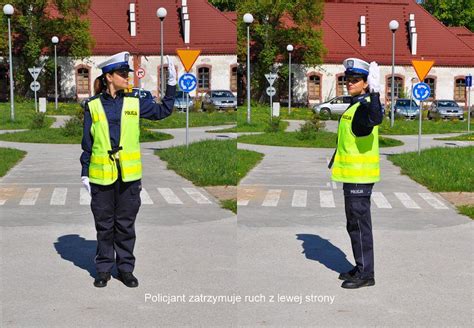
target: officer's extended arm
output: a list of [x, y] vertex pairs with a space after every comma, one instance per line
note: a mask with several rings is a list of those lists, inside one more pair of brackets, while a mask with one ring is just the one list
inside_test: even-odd
[[88, 108], [87, 103], [84, 115], [84, 121], [83, 136], [81, 144], [83, 152], [81, 155], [80, 160], [82, 167], [81, 176], [89, 176], [89, 165], [91, 156], [92, 148], [92, 137], [90, 133], [92, 124], [92, 120], [90, 112]]

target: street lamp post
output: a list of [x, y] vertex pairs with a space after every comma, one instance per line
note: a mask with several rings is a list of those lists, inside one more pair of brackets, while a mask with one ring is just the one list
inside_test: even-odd
[[294, 49], [293, 45], [289, 44], [288, 46], [287, 44], [287, 50], [289, 54], [289, 74], [288, 78], [289, 82], [288, 97], [288, 114], [292, 113], [291, 112], [291, 89], [292, 91], [291, 82], [291, 58], [292, 52]]
[[250, 68], [250, 25], [253, 21], [253, 17], [250, 13], [246, 13], [243, 17], [243, 21], [247, 24], [247, 123], [250, 124], [251, 116], [250, 118], [251, 113], [250, 100]]
[[394, 125], [394, 83], [395, 85], [394, 76], [395, 56], [395, 33], [398, 29], [399, 25], [398, 21], [394, 20], [391, 20], [389, 24], [389, 28], [392, 32], [392, 65], [391, 86], [391, 127], [395, 126]]
[[58, 110], [58, 92], [57, 65], [57, 45], [59, 41], [59, 39], [57, 36], [53, 36], [51, 40], [54, 45], [54, 56], [55, 74], [55, 109]]
[[164, 96], [165, 89], [164, 88], [164, 79], [163, 58], [163, 26], [163, 22], [165, 18], [167, 15], [167, 11], [165, 8], [161, 7], [157, 10], [157, 16], [160, 20], [160, 42], [161, 56], [160, 73], [161, 71], [160, 83], [161, 89], [160, 87], [161, 98], [165, 97]]
[[13, 60], [12, 56], [11, 31], [11, 27], [10, 18], [13, 14], [14, 13], [14, 9], [12, 5], [11, 4], [7, 4], [3, 6], [3, 11], [6, 16], [7, 16], [8, 20], [8, 26], [9, 48], [9, 65], [10, 87], [10, 91], [11, 113], [11, 119], [13, 122], [15, 118], [14, 101], [14, 93], [13, 72], [13, 66], [12, 64]]

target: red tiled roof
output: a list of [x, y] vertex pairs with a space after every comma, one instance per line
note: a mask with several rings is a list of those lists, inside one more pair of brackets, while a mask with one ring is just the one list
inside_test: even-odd
[[[391, 65], [392, 33], [388, 27], [390, 21], [394, 19], [398, 21], [400, 26], [396, 34], [396, 65], [411, 65], [411, 60], [418, 59], [435, 60], [435, 66], [474, 66], [474, 54], [473, 35], [459, 36], [432, 16], [422, 7], [412, 0], [326, 0], [322, 25], [323, 31], [323, 41], [328, 51], [324, 59], [325, 63], [341, 63], [345, 58], [353, 56], [370, 61], [375, 60], [380, 64]], [[410, 14], [415, 14], [415, 24], [418, 35], [417, 55], [411, 55], [409, 44], [409, 32], [407, 26]], [[366, 15], [367, 43], [366, 47], [361, 47], [359, 39], [359, 22], [362, 15]]]
[[164, 54], [174, 54], [176, 49], [187, 47], [201, 49], [203, 54], [236, 54], [237, 44], [236, 23], [232, 21], [228, 14], [224, 14], [209, 4], [207, 0], [196, 0], [188, 1], [188, 11], [190, 18], [191, 31], [190, 36], [191, 44], [185, 44], [181, 33], [180, 14], [181, 0], [135, 0], [137, 28], [137, 33], [135, 37], [130, 37], [128, 17], [129, 5], [131, 1], [118, 0], [93, 0], [88, 15], [91, 25], [91, 32], [96, 42], [93, 51], [93, 55], [107, 55], [122, 51], [129, 51], [133, 54], [151, 55], [160, 53], [160, 21], [156, 15], [156, 10], [160, 7], [166, 8], [168, 13], [164, 21]]

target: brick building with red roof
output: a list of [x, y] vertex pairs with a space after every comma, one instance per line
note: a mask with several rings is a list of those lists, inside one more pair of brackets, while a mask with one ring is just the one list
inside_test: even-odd
[[395, 34], [395, 96], [408, 95], [409, 89], [416, 74], [411, 65], [411, 60], [434, 60], [435, 64], [424, 81], [432, 87], [431, 99], [454, 99], [463, 105], [466, 98], [465, 75], [474, 73], [474, 33], [463, 27], [447, 27], [431, 15], [414, 0], [326, 0], [322, 25], [324, 44], [327, 50], [323, 65], [316, 67], [305, 67], [296, 64], [294, 97], [301, 102], [317, 103], [325, 101], [335, 96], [346, 94], [342, 61], [349, 57], [357, 57], [367, 61], [377, 61], [381, 67], [382, 99], [390, 99], [392, 44], [392, 33], [388, 26], [391, 20], [398, 20], [399, 27]]
[[[237, 92], [237, 41], [236, 12], [223, 13], [204, 0], [93, 0], [87, 16], [90, 21], [92, 35], [95, 40], [95, 45], [92, 51], [93, 56], [87, 59], [74, 61], [74, 74], [62, 72], [61, 90], [64, 97], [73, 97], [82, 98], [92, 96], [93, 80], [102, 73], [96, 65], [110, 55], [123, 51], [130, 51], [134, 69], [143, 68], [146, 73], [141, 82], [142, 87], [157, 95], [160, 89], [160, 20], [157, 16], [157, 8], [164, 7], [167, 11], [167, 15], [163, 22], [164, 55], [174, 56], [174, 61], [178, 69], [178, 77], [185, 71], [175, 51], [180, 48], [200, 49], [201, 53], [191, 71], [198, 79], [197, 93], [201, 94], [211, 89], [226, 89]], [[134, 76], [134, 85], [138, 87], [138, 78]]]

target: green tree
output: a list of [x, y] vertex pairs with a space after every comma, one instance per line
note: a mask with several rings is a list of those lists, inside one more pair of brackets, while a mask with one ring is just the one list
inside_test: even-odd
[[259, 99], [264, 95], [263, 91], [268, 86], [264, 75], [270, 71], [278, 70], [279, 78], [275, 85], [279, 91], [279, 96], [287, 94], [288, 65], [275, 65], [275, 63], [288, 63], [288, 53], [286, 48], [289, 43], [295, 47], [292, 56], [292, 62], [312, 66], [321, 64], [325, 51], [322, 41], [322, 30], [320, 26], [323, 16], [324, 0], [241, 0], [237, 6], [238, 16], [238, 55], [240, 63], [246, 63], [246, 53], [247, 37], [246, 26], [242, 18], [245, 13], [252, 13], [254, 20], [250, 27], [251, 41], [251, 66], [253, 71], [251, 84], [253, 97]]
[[[32, 79], [27, 68], [34, 66], [44, 66], [44, 70], [40, 76], [42, 84], [42, 94], [46, 92], [44, 83], [54, 78], [54, 47], [51, 41], [52, 36], [59, 36], [60, 42], [57, 47], [58, 56], [64, 56], [70, 59], [89, 57], [94, 43], [89, 30], [90, 26], [88, 20], [84, 17], [90, 6], [90, 0], [0, 0], [0, 8], [7, 3], [12, 4], [15, 10], [14, 14], [11, 18], [13, 41], [14, 70], [15, 78], [15, 94], [26, 95], [29, 89], [29, 83]], [[3, 16], [0, 27], [0, 57], [8, 58], [8, 31], [7, 19]]]
[[474, 1], [470, 0], [424, 0], [421, 5], [430, 13], [444, 24], [447, 26], [464, 26], [470, 30], [470, 31], [474, 32]]
[[236, 10], [237, 0], [209, 0], [210, 3], [217, 8], [222, 11], [234, 11]]

